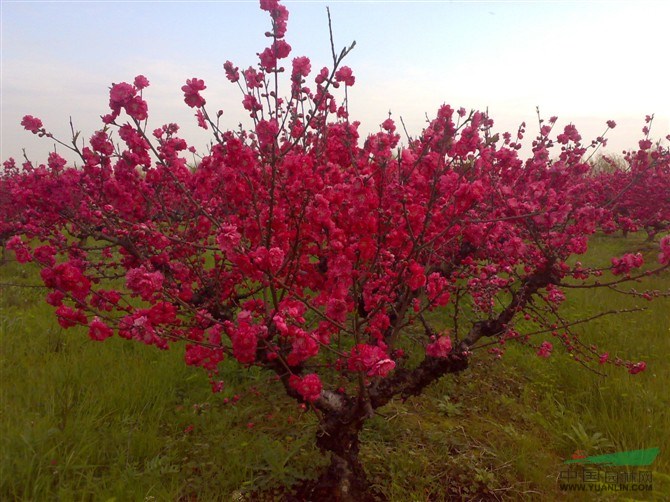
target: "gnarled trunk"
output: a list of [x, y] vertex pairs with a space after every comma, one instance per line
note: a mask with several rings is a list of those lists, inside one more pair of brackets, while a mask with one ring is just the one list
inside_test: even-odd
[[327, 501], [356, 502], [376, 501], [385, 500], [382, 496], [373, 492], [359, 457], [360, 447], [360, 440], [359, 435], [365, 422], [375, 414], [368, 400], [361, 398], [344, 398], [335, 406], [322, 415], [316, 437], [317, 446], [325, 453], [330, 454], [330, 465], [317, 481], [315, 487], [317, 491], [315, 499]]
[[359, 435], [365, 419], [360, 418], [348, 423], [343, 423], [335, 417], [323, 421], [317, 435], [317, 445], [325, 452], [330, 453], [330, 464], [326, 471], [318, 478], [317, 485], [321, 496], [326, 495], [326, 500], [349, 502], [365, 500], [380, 500], [371, 494], [371, 488], [364, 469], [359, 459], [360, 443]]

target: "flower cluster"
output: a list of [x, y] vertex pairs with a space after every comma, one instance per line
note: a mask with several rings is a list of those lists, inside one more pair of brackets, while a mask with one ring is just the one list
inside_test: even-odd
[[305, 401], [311, 402], [315, 401], [319, 398], [323, 388], [321, 381], [318, 375], [312, 373], [301, 377], [296, 375], [291, 375], [289, 381], [289, 385], [299, 393]]
[[[213, 144], [201, 155], [181, 137], [178, 125], [170, 123], [147, 130], [148, 107], [142, 96], [149, 83], [145, 76], [111, 86], [103, 128], [89, 136], [88, 144], [73, 149], [83, 162], [72, 168], [54, 151], [43, 164], [5, 162], [0, 181], [0, 240], [22, 264], [31, 260], [39, 269], [51, 304], [62, 327], [87, 326], [90, 338], [101, 342], [113, 335], [166, 349], [173, 343], [185, 343], [185, 363], [206, 369], [216, 390], [223, 387], [216, 374], [224, 358], [272, 372], [291, 396], [328, 416], [364, 418], [360, 413], [416, 391], [447, 373], [465, 370], [475, 348], [483, 346], [499, 358], [508, 343], [522, 343], [543, 358], [563, 351], [584, 364], [616, 364], [633, 374], [645, 370], [646, 363], [625, 361], [582, 342], [560, 310], [569, 287], [598, 288], [607, 269], [587, 263], [588, 238], [596, 232], [645, 230], [653, 237], [670, 229], [670, 151], [647, 140], [625, 156], [625, 169], [596, 171], [585, 159], [588, 150], [573, 124], [554, 134], [557, 117], [543, 122], [526, 159], [521, 156], [525, 124], [514, 134], [495, 135], [489, 114], [442, 105], [420, 133], [402, 145], [395, 120], [385, 117], [377, 132], [363, 139], [346, 105], [355, 79], [352, 69], [341, 64], [348, 48], [327, 67], [316, 66], [305, 56], [293, 56], [289, 72], [280, 65], [292, 55], [285, 39], [289, 11], [276, 0], [260, 0], [273, 25], [255, 66], [242, 69], [227, 60], [223, 66], [226, 78], [240, 89], [242, 106], [252, 118], [249, 130], [226, 130], [206, 107], [204, 80], [190, 77], [182, 88], [185, 104], [194, 110], [199, 126], [213, 132]], [[611, 259], [616, 285], [641, 278], [631, 273], [645, 265], [641, 254], [626, 254]], [[670, 235], [660, 239], [659, 264], [646, 264], [645, 274], [670, 268]], [[49, 136], [40, 119], [26, 114], [21, 125], [34, 134]], [[552, 333], [552, 342], [541, 342], [526, 333]]]
[[377, 376], [386, 377], [395, 367], [395, 362], [391, 360], [385, 351], [380, 346], [372, 346], [365, 344], [358, 344], [352, 349], [348, 358], [348, 367], [349, 371], [359, 371], [365, 373], [368, 377]]
[[109, 103], [112, 113], [104, 117], [103, 120], [106, 124], [112, 123], [120, 115], [122, 108], [132, 118], [138, 121], [143, 121], [147, 119], [148, 115], [148, 107], [146, 101], [142, 99], [141, 90], [147, 87], [150, 84], [144, 76], [140, 75], [135, 78], [134, 85], [124, 82], [117, 84], [113, 84], [110, 90], [110, 96]]
[[442, 335], [436, 338], [432, 337], [434, 341], [426, 346], [426, 354], [432, 357], [441, 358], [446, 358], [450, 353], [452, 349], [452, 345], [451, 338], [447, 335]]
[[633, 254], [629, 253], [619, 257], [614, 257], [611, 259], [612, 265], [612, 271], [614, 275], [622, 275], [630, 273], [633, 269], [640, 268], [644, 263], [643, 256], [639, 253]]

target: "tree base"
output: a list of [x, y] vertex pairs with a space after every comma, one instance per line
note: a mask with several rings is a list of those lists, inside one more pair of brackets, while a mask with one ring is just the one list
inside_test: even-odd
[[326, 473], [316, 480], [305, 481], [299, 484], [294, 487], [291, 494], [279, 499], [285, 502], [383, 502], [389, 500], [382, 494], [368, 486], [351, 486], [347, 494], [343, 494], [338, 480], [331, 477]]
[[341, 473], [334, 472], [332, 465], [316, 480], [304, 480], [290, 487], [276, 488], [269, 491], [254, 492], [246, 495], [243, 500], [257, 502], [374, 502], [388, 502], [387, 497], [370, 486], [366, 479], [357, 482], [347, 481], [344, 493], [342, 487], [343, 481]]

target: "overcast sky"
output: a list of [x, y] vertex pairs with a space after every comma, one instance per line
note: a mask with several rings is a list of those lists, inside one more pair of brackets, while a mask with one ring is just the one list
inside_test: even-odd
[[[345, 2], [285, 2], [290, 12], [287, 40], [293, 47], [291, 57], [308, 55], [314, 69], [331, 64], [325, 5], [330, 5], [337, 48], [358, 42], [346, 63], [355, 71], [356, 83], [349, 95], [351, 118], [362, 122], [363, 132], [375, 131], [391, 110], [395, 119], [402, 116], [411, 134], [417, 134], [441, 103], [488, 110], [498, 131], [515, 131], [521, 121], [529, 122], [528, 134], [536, 132], [535, 106], [539, 106], [544, 117], [559, 116], [559, 127], [572, 122], [589, 139], [601, 134], [609, 118], [619, 124], [609, 135], [609, 153], [636, 146], [646, 114], [657, 114], [652, 134], [656, 139], [670, 133], [669, 1], [565, 1]], [[174, 121], [182, 126], [183, 137], [200, 150], [209, 140], [206, 132], [196, 128], [192, 110], [185, 105], [180, 88], [188, 77], [204, 78], [208, 88], [204, 93], [209, 111], [223, 110], [224, 125], [233, 128], [244, 118], [240, 91], [226, 80], [222, 65], [228, 58], [243, 69], [256, 63], [256, 54], [264, 49], [270, 17], [254, 2], [84, 1], [2, 1], [1, 93], [2, 103], [0, 159], [21, 158], [24, 147], [32, 161], [43, 162], [54, 143], [21, 130], [21, 116], [28, 114], [41, 118], [47, 128], [60, 138], [69, 139], [69, 117], [86, 138], [102, 126], [99, 117], [108, 112], [108, 88], [112, 82], [129, 81], [141, 73], [152, 82], [144, 95], [149, 105], [150, 128]]]

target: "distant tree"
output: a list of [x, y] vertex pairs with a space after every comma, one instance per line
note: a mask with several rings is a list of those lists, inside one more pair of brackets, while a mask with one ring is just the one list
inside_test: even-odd
[[601, 205], [610, 212], [611, 217], [604, 227], [607, 231], [622, 230], [624, 234], [642, 229], [647, 232], [648, 240], [652, 241], [658, 235], [670, 230], [670, 166], [659, 157], [660, 147], [652, 148], [648, 135], [652, 116], [647, 116], [647, 124], [643, 131], [646, 136], [640, 143], [640, 150], [636, 152], [628, 152], [622, 157], [600, 157], [592, 166], [594, 181]]

